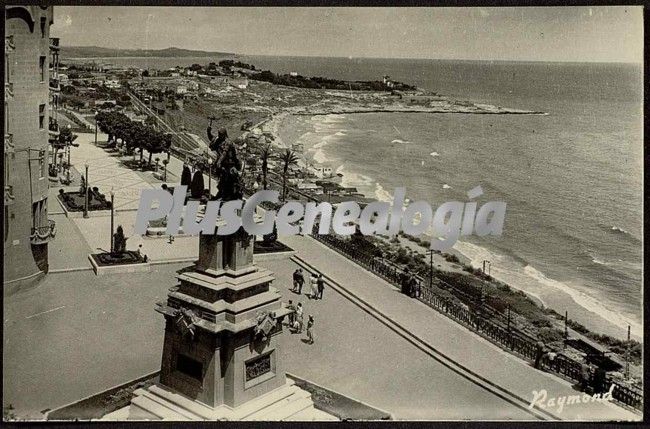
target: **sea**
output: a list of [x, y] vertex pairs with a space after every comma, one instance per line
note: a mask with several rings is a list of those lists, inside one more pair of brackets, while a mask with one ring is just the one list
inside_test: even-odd
[[[629, 325], [633, 338], [642, 338], [643, 69], [641, 64], [460, 61], [442, 60], [242, 56], [237, 59], [271, 71], [352, 80], [379, 80], [384, 76], [456, 99], [549, 113], [545, 115], [481, 115], [463, 114], [377, 113], [288, 117], [279, 129], [283, 141], [303, 144], [309, 157], [342, 173], [344, 183], [378, 199], [391, 201], [394, 188], [405, 187], [410, 201], [425, 200], [434, 207], [448, 201], [468, 201], [467, 192], [480, 184], [484, 192], [477, 202], [504, 201], [508, 205], [502, 237], [464, 237], [453, 247], [477, 266], [488, 259], [492, 275], [540, 300], [544, 304], [597, 331], [623, 338]], [[156, 58], [124, 59], [110, 58], [107, 62], [153, 68]], [[163, 58], [158, 67], [209, 62], [206, 58]]]

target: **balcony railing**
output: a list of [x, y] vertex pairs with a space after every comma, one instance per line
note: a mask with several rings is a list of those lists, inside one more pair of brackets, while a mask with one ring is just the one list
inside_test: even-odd
[[[467, 308], [446, 296], [440, 294], [439, 285], [429, 286], [427, 280], [416, 277], [418, 288], [421, 292], [418, 299], [438, 311], [512, 353], [530, 361], [536, 360], [536, 340], [513, 326], [505, 326], [484, 304], [480, 310]], [[372, 272], [398, 287], [402, 287], [402, 268], [397, 268], [382, 258], [378, 258], [360, 248], [349, 240], [343, 240], [333, 235], [322, 235], [314, 234], [314, 238]], [[581, 364], [570, 357], [559, 354], [553, 363], [546, 358], [542, 359], [540, 368], [559, 375], [574, 382], [581, 380]], [[616, 386], [612, 394], [613, 399], [631, 407], [643, 410], [643, 393], [637, 389], [614, 381], [609, 377], [607, 385], [615, 384]], [[447, 290], [451, 290], [455, 286], [436, 278], [437, 283], [443, 284]], [[271, 202], [266, 208], [277, 209]], [[318, 225], [315, 225], [314, 231], [318, 231]]]
[[5, 82], [5, 98], [13, 97], [14, 95], [13, 87], [13, 83], [11, 82]]
[[50, 121], [48, 129], [49, 134], [51, 138], [54, 138], [59, 136], [60, 134], [59, 127], [57, 122], [51, 118], [50, 117]]
[[5, 36], [5, 53], [7, 53], [15, 49], [14, 36], [12, 35], [8, 35], [10, 36]]
[[5, 183], [4, 190], [4, 204], [7, 205], [12, 204], [14, 200], [13, 190], [13, 186], [11, 185], [6, 185]]
[[13, 136], [13, 134], [9, 133], [5, 133], [4, 138], [4, 145], [5, 153], [13, 153], [14, 151]]
[[50, 45], [49, 43], [50, 49], [56, 50], [59, 50], [60, 48], [59, 44], [60, 40], [60, 38], [50, 38]]
[[50, 91], [59, 92], [61, 88], [60, 89], [60, 84], [58, 79], [50, 79], [49, 86]]
[[55, 237], [56, 233], [56, 224], [54, 220], [48, 220], [48, 226], [33, 227], [31, 231], [30, 240], [31, 244], [42, 244], [46, 243], [50, 241]]

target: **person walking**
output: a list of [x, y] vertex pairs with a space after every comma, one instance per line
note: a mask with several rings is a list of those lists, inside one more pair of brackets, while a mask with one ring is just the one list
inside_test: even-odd
[[581, 389], [583, 392], [587, 392], [590, 384], [591, 382], [591, 369], [590, 365], [586, 363], [582, 363], [581, 366], [581, 374], [580, 385]]
[[413, 298], [417, 298], [419, 294], [419, 284], [414, 274], [411, 274], [409, 280], [409, 284], [410, 296]]
[[297, 291], [298, 289], [299, 280], [301, 269], [299, 268], [300, 269], [296, 269], [293, 273], [293, 286], [292, 291]]
[[410, 275], [408, 268], [405, 268], [402, 272], [400, 276], [400, 281], [402, 288], [402, 292], [406, 295], [410, 295]]
[[306, 330], [308, 340], [309, 344], [314, 344], [313, 327], [314, 323], [314, 319], [313, 315], [309, 315]]
[[318, 280], [315, 273], [312, 273], [311, 277], [310, 277], [311, 297], [313, 299], [317, 299], [318, 293], [318, 288], [317, 284]]
[[303, 331], [303, 316], [304, 310], [302, 304], [303, 303], [298, 303], [297, 307], [296, 308], [296, 322], [295, 320], [296, 325], [296, 329], [299, 334]]
[[297, 274], [295, 280], [297, 283], [297, 289], [294, 291], [297, 292], [300, 296], [302, 289], [302, 288], [305, 282], [304, 276], [302, 268], [301, 268], [297, 270]]
[[324, 284], [324, 279], [322, 274], [321, 273], [318, 277], [317, 282], [317, 297], [318, 299], [322, 299], [323, 298]]
[[541, 359], [544, 354], [544, 344], [542, 341], [538, 341], [536, 345], [536, 354], [535, 356], [534, 367], [538, 369], [540, 364]]
[[295, 326], [294, 325], [296, 314], [295, 315], [296, 307], [291, 300], [288, 301], [287, 309], [291, 311], [288, 316], [289, 322], [289, 326], [291, 327]]

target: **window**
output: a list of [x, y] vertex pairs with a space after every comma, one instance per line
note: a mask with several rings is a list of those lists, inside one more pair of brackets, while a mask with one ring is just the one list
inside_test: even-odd
[[47, 22], [46, 17], [41, 17], [40, 24], [41, 28], [42, 38], [44, 38], [45, 37], [46, 23]]
[[203, 367], [202, 363], [183, 354], [178, 354], [177, 356], [176, 369], [181, 372], [197, 380], [201, 381], [202, 379]]
[[39, 107], [39, 127], [40, 129], [44, 129], [45, 125], [45, 115], [46, 105], [44, 104], [40, 104]]
[[46, 62], [46, 58], [45, 56], [41, 56], [39, 59], [39, 67], [41, 79], [41, 82], [45, 82], [46, 78], [46, 66], [45, 68]]
[[38, 226], [40, 226], [40, 211], [39, 202], [37, 202], [32, 204], [32, 226], [35, 230]]

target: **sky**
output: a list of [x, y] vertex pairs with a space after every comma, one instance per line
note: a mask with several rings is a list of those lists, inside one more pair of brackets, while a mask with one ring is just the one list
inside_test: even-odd
[[641, 6], [473, 8], [321, 8], [201, 7], [55, 6], [52, 37], [60, 37], [63, 46], [94, 46], [136, 49], [160, 49], [171, 47], [252, 55], [277, 55], [488, 60], [606, 62], [643, 62], [643, 11]]

